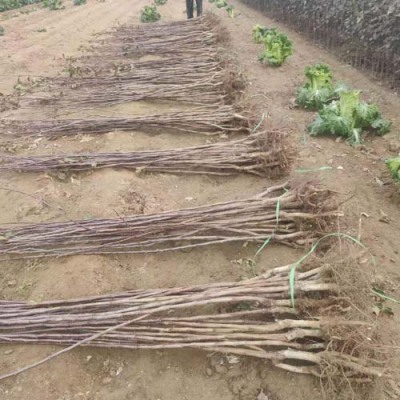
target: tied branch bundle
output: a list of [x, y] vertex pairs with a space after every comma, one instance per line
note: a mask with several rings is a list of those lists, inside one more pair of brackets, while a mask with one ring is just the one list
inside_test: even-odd
[[200, 108], [190, 111], [148, 115], [140, 115], [129, 118], [115, 118], [44, 120], [0, 120], [0, 129], [4, 135], [23, 137], [33, 137], [44, 136], [52, 138], [82, 134], [105, 134], [110, 132], [135, 131], [154, 133], [170, 132], [175, 133], [189, 133], [211, 135], [226, 133], [249, 133], [250, 122], [248, 118], [237, 113], [233, 106], [226, 105], [215, 108]]
[[[125, 37], [128, 41], [133, 42], [141, 41], [151, 39], [164, 39], [170, 37], [180, 36], [184, 38], [192, 33], [200, 34], [206, 32], [213, 31], [217, 32], [216, 27], [221, 25], [220, 19], [211, 13], [201, 18], [187, 20], [169, 21], [161, 21], [151, 26], [140, 24], [139, 25], [125, 24], [120, 25], [111, 30], [107, 34]], [[105, 40], [108, 38], [105, 35]]]
[[145, 100], [163, 100], [183, 102], [189, 102], [193, 104], [235, 104], [241, 96], [246, 85], [243, 77], [232, 62], [228, 60], [216, 63], [203, 63], [191, 60], [187, 64], [161, 65], [156, 61], [147, 62], [151, 67], [135, 64], [116, 64], [107, 71], [102, 67], [94, 69], [90, 68], [72, 67], [73, 72], [78, 68], [79, 72], [73, 77], [65, 77], [47, 78], [43, 77], [31, 78], [19, 83], [21, 89], [18, 93], [20, 106], [29, 107], [48, 104], [58, 107], [80, 107], [107, 106], [127, 102]]
[[205, 25], [204, 29], [198, 30], [181, 30], [175, 33], [167, 32], [165, 36], [159, 37], [155, 37], [144, 35], [141, 37], [135, 37], [136, 28], [133, 28], [131, 32], [128, 31], [122, 35], [115, 32], [112, 37], [93, 48], [99, 56], [101, 53], [113, 55], [112, 54], [128, 57], [137, 57], [146, 55], [165, 56], [173, 54], [175, 55], [198, 56], [202, 57], [216, 54], [216, 37]]
[[194, 60], [187, 60], [187, 63], [182, 63], [178, 65], [172, 64], [152, 60], [152, 61], [133, 63], [117, 63], [108, 69], [103, 68], [101, 65], [81, 77], [47, 77], [43, 76], [29, 77], [24, 81], [20, 79], [18, 83], [29, 91], [37, 89], [40, 90], [46, 89], [55, 90], [89, 88], [101, 85], [106, 86], [113, 86], [117, 84], [131, 84], [136, 82], [152, 84], [176, 84], [180, 83], [185, 84], [201, 81], [212, 76], [214, 79], [223, 77], [222, 69], [224, 68], [223, 64], [217, 62], [211, 63], [199, 63]]
[[[87, 49], [87, 53], [78, 59], [74, 59], [68, 69], [71, 75], [103, 73], [114, 70], [115, 65], [120, 65], [126, 71], [132, 71], [132, 66], [136, 69], [159, 69], [165, 66], [170, 66], [174, 74], [174, 68], [193, 65], [193, 72], [201, 68], [207, 68], [220, 62], [227, 57], [218, 46], [229, 41], [229, 34], [222, 26], [219, 19], [211, 14], [204, 18], [187, 21], [175, 21], [148, 25], [132, 26], [126, 25], [118, 27], [114, 31], [108, 32], [106, 36], [95, 42], [92, 47]], [[151, 60], [145, 60], [142, 56], [151, 56]]]
[[216, 46], [218, 42], [227, 41], [228, 35], [221, 25], [219, 19], [211, 15], [209, 15], [196, 21], [192, 21], [166, 22], [151, 26], [130, 26], [126, 25], [118, 28], [108, 37], [105, 38], [92, 49], [97, 52], [97, 57], [101, 54], [110, 55], [117, 55], [127, 57], [137, 57], [148, 55], [164, 56], [173, 54], [176, 55], [189, 55], [195, 57], [202, 57], [216, 54]]
[[[158, 289], [134, 290], [110, 295], [37, 303], [0, 301], [0, 343], [35, 344], [45, 344], [69, 346], [80, 343], [85, 346], [133, 349], [199, 349], [259, 358], [269, 360], [277, 367], [290, 371], [324, 377], [329, 365], [331, 374], [340, 374], [353, 380], [383, 375], [383, 366], [361, 357], [356, 345], [348, 343], [340, 328], [355, 330], [369, 325], [363, 321], [349, 320], [339, 312], [329, 318], [322, 314], [328, 310], [346, 310], [347, 301], [339, 298], [340, 291], [326, 264], [315, 263], [295, 272], [295, 284], [290, 288], [288, 276], [294, 265], [273, 268], [261, 276], [239, 282], [214, 283], [196, 286]], [[292, 301], [297, 305], [295, 310]]]
[[194, 105], [216, 105], [225, 103], [225, 98], [231, 94], [225, 92], [224, 81], [220, 74], [215, 74], [192, 82], [184, 83], [178, 82], [180, 76], [175, 76], [175, 83], [143, 82], [136, 81], [130, 82], [126, 80], [119, 80], [112, 78], [110, 83], [106, 77], [96, 84], [88, 86], [83, 85], [78, 82], [76, 87], [64, 88], [60, 91], [54, 92], [30, 94], [21, 98], [20, 103], [20, 107], [29, 107], [39, 105], [50, 105], [54, 107], [67, 108], [91, 109], [95, 107], [109, 106], [136, 101], [158, 100], [190, 103]]
[[[236, 100], [245, 86], [243, 78], [230, 61], [219, 59], [208, 47], [204, 46], [204, 39], [200, 33], [195, 30], [183, 36], [167, 36], [150, 40], [145, 35], [135, 39], [133, 47], [148, 54], [167, 55], [173, 55], [173, 59], [180, 58], [179, 63], [167, 59], [144, 62], [130, 63], [133, 68], [128, 75], [114, 69], [117, 74], [124, 74], [120, 76], [103, 74], [88, 78], [51, 78], [28, 83], [26, 90], [34, 93], [21, 97], [20, 105], [26, 107], [49, 104], [65, 108], [71, 107], [88, 108], [95, 106], [110, 106], [126, 102], [148, 100], [165, 100], [207, 105], [230, 104]], [[100, 45], [96, 47], [96, 54], [82, 58], [84, 62], [100, 56], [99, 64], [104, 64], [104, 60], [110, 59], [118, 46], [113, 42], [108, 45]], [[87, 69], [75, 66], [68, 69], [72, 75], [80, 75]], [[128, 46], [124, 44], [123, 54], [126, 55]], [[214, 35], [204, 30], [205, 37]], [[147, 69], [147, 64], [151, 64], [151, 69]], [[44, 92], [48, 88], [50, 93]], [[132, 28], [135, 33], [136, 28]]]
[[156, 172], [225, 175], [229, 175], [241, 173], [247, 173], [262, 176], [280, 176], [287, 167], [287, 162], [280, 132], [269, 132], [250, 135], [243, 139], [225, 142], [218, 142], [213, 144], [179, 149], [142, 151], [125, 153], [97, 153], [48, 155], [36, 157], [3, 157], [0, 164], [0, 170], [28, 172], [35, 172], [53, 170], [81, 171], [104, 168], [122, 168], [133, 169], [143, 172]]
[[111, 219], [99, 219], [35, 224], [19, 226], [8, 226], [0, 229], [0, 255], [21, 258], [64, 256], [80, 254], [145, 253], [162, 252], [216, 244], [248, 241], [262, 243], [267, 240], [292, 246], [304, 246], [322, 235], [327, 225], [340, 214], [330, 192], [310, 182], [290, 189], [284, 184], [272, 187], [257, 195], [247, 199], [154, 214], [133, 216]]
[[147, 75], [142, 77], [145, 79], [150, 73], [152, 77], [157, 75], [160, 70], [160, 77], [168, 76], [168, 79], [173, 79], [174, 74], [185, 74], [189, 73], [193, 76], [198, 74], [208, 76], [221, 68], [226, 62], [226, 60], [211, 58], [200, 60], [197, 58], [171, 55], [160, 59], [144, 60], [103, 60], [100, 64], [98, 61], [83, 57], [68, 61], [66, 69], [71, 76], [103, 76], [107, 75], [132, 77], [137, 75], [140, 79], [142, 73]]

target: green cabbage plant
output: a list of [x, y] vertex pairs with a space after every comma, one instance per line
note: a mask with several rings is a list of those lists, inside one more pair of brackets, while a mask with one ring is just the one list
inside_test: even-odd
[[43, 4], [45, 8], [49, 8], [51, 10], [60, 10], [65, 8], [62, 4], [62, 0], [44, 0], [43, 3]]
[[157, 10], [156, 5], [151, 5], [153, 6], [146, 6], [141, 10], [141, 14], [140, 21], [144, 23], [153, 22], [158, 21], [161, 17], [160, 13]]
[[400, 181], [400, 156], [394, 158], [386, 160], [386, 164], [393, 178], [399, 181]]
[[377, 106], [360, 101], [360, 91], [353, 90], [351, 91], [341, 91], [339, 94], [339, 100], [332, 102], [321, 109], [317, 117], [308, 129], [310, 135], [316, 136], [322, 134], [331, 134], [344, 137], [352, 144], [358, 144], [362, 143], [361, 132], [370, 132], [381, 136], [390, 131], [391, 122], [382, 118], [381, 114]]
[[253, 27], [252, 32], [253, 41], [258, 44], [263, 43], [264, 38], [265, 34], [269, 31], [276, 30], [274, 29], [270, 29], [264, 26], [258, 25], [258, 24]]
[[293, 54], [293, 47], [292, 43], [285, 34], [280, 33], [275, 30], [268, 30], [265, 34], [263, 39], [264, 45], [264, 51], [260, 54], [259, 59], [262, 62], [268, 62], [271, 66], [278, 67], [282, 65], [289, 56]]
[[234, 18], [238, 16], [239, 15], [237, 11], [235, 10], [234, 6], [230, 5], [229, 5], [224, 9], [226, 9], [230, 18]]
[[218, 8], [222, 8], [227, 6], [228, 5], [226, 1], [227, 0], [216, 0], [215, 3], [216, 7]]

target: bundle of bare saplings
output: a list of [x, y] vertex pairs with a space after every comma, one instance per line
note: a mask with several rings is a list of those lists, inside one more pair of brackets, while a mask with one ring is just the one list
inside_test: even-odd
[[[141, 349], [200, 349], [211, 352], [219, 352], [270, 360], [277, 367], [293, 372], [331, 378], [339, 376], [349, 380], [363, 381], [385, 374], [383, 361], [372, 358], [372, 350], [375, 339], [374, 324], [361, 318], [355, 320], [353, 312], [358, 305], [354, 304], [353, 293], [344, 293], [335, 278], [339, 271], [330, 264], [317, 259], [305, 266], [290, 265], [269, 269], [266, 273], [255, 278], [237, 282], [212, 283], [189, 287], [137, 290], [86, 298], [35, 303], [16, 301], [0, 301], [0, 343], [77, 345], [110, 348]], [[289, 284], [289, 273], [294, 277]]]
[[329, 224], [340, 214], [330, 192], [314, 183], [310, 182], [292, 188], [284, 184], [272, 187], [257, 195], [246, 199], [198, 207], [147, 215], [138, 215], [113, 219], [97, 219], [76, 221], [18, 225], [1, 228], [0, 255], [23, 258], [61, 256], [77, 254], [148, 253], [191, 248], [206, 245], [248, 241], [262, 243], [267, 240], [292, 246], [305, 246], [323, 234]]
[[220, 22], [218, 18], [209, 13], [206, 17], [197, 20], [193, 22], [189, 21], [162, 22], [156, 25], [150, 27], [141, 25], [139, 26], [125, 25], [118, 27], [109, 35], [89, 49], [95, 55], [100, 56], [101, 54], [110, 55], [117, 55], [127, 57], [141, 57], [145, 55], [153, 55], [161, 57], [168, 55], [188, 55], [201, 57], [218, 53], [215, 44], [228, 41], [229, 36], [227, 32]]
[[9, 170], [29, 172], [34, 172], [50, 170], [57, 170], [80, 171], [104, 168], [126, 168], [144, 172], [160, 172], [198, 174], [227, 175], [246, 173], [262, 176], [278, 177], [286, 170], [288, 163], [280, 132], [265, 132], [251, 135], [243, 139], [217, 143], [195, 147], [161, 150], [139, 151], [135, 152], [64, 154], [33, 157], [1, 157], [0, 170]]
[[84, 87], [83, 83], [77, 82], [77, 88], [64, 88], [60, 91], [54, 92], [40, 92], [20, 97], [20, 106], [24, 108], [39, 105], [50, 105], [54, 107], [69, 108], [85, 108], [90, 109], [94, 107], [112, 106], [123, 103], [146, 100], [158, 100], [180, 102], [187, 102], [193, 105], [217, 105], [226, 103], [224, 99], [231, 96], [225, 91], [224, 82], [221, 75], [217, 73], [195, 81], [187, 83], [157, 83], [122, 80], [106, 77], [102, 78], [100, 83]]
[[[111, 57], [120, 57], [118, 42], [123, 44], [123, 55], [131, 48], [129, 54], [155, 54], [159, 57], [171, 55], [182, 58], [178, 64], [166, 69], [168, 76], [161, 70], [161, 76], [154, 65], [150, 77], [147, 70], [143, 75], [139, 64], [135, 64], [135, 70], [123, 79], [112, 75], [97, 76], [95, 80], [80, 78], [61, 78], [57, 84], [57, 78], [43, 79], [40, 85], [36, 84], [29, 87], [29, 94], [20, 97], [20, 107], [31, 107], [39, 104], [65, 108], [92, 108], [98, 106], [107, 106], [134, 101], [147, 100], [165, 100], [207, 105], [231, 104], [239, 96], [244, 84], [242, 76], [231, 63], [222, 60], [216, 47], [217, 38], [206, 18], [194, 24], [181, 23], [177, 24], [164, 23], [156, 28], [128, 27], [115, 31], [111, 38], [105, 39], [102, 44], [95, 47], [91, 55], [84, 57], [86, 61], [98, 58], [97, 64], [102, 64]], [[197, 66], [202, 66], [210, 63], [210, 68], [204, 73], [197, 74]], [[187, 61], [192, 69], [189, 77]], [[165, 36], [157, 36], [164, 32]]]
[[0, 129], [5, 137], [9, 136], [32, 137], [45, 136], [53, 138], [81, 134], [104, 134], [114, 131], [139, 131], [153, 133], [161, 133], [166, 132], [188, 134], [192, 133], [210, 135], [226, 133], [249, 133], [252, 122], [252, 117], [247, 117], [236, 112], [235, 107], [225, 105], [217, 107], [204, 107], [187, 111], [148, 115], [139, 115], [131, 117], [122, 117], [87, 119], [15, 120], [5, 119], [0, 122]]

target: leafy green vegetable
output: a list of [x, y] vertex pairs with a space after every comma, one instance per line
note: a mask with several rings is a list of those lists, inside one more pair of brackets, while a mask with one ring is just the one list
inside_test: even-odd
[[293, 52], [293, 47], [292, 43], [285, 34], [280, 33], [273, 29], [266, 31], [263, 41], [264, 41], [264, 51], [260, 54], [259, 59], [262, 62], [268, 61], [269, 64], [276, 67], [281, 66], [284, 62]]
[[3, 26], [0, 25], [0, 36], [4, 36], [5, 32]]
[[226, 8], [227, 11], [230, 18], [234, 18], [238, 15], [239, 15], [235, 9], [234, 6], [230, 5], [229, 4]]
[[328, 103], [334, 99], [336, 95], [333, 85], [333, 75], [329, 66], [325, 64], [317, 64], [305, 68], [305, 75], [308, 80], [303, 87], [300, 88], [297, 92], [296, 99], [296, 103], [300, 106], [307, 109], [317, 110], [321, 109], [323, 105]]
[[62, 0], [44, 0], [43, 3], [43, 4], [45, 8], [49, 8], [51, 10], [60, 10], [65, 8], [66, 7], [62, 6]]
[[394, 158], [386, 160], [386, 164], [393, 178], [400, 181], [400, 156]]
[[0, 12], [19, 8], [28, 5], [41, 2], [43, 0], [0, 0]]
[[[264, 26], [258, 25], [258, 24], [254, 26], [252, 32], [253, 41], [258, 44], [263, 43], [264, 37], [269, 30], [270, 32], [270, 29]], [[276, 29], [271, 29], [271, 31], [274, 30]]]
[[216, 7], [218, 8], [222, 8], [227, 6], [228, 5], [226, 1], [227, 0], [216, 0], [215, 3]]
[[167, 0], [154, 0], [154, 4], [158, 6], [165, 5], [167, 2]]
[[141, 16], [140, 18], [141, 22], [145, 23], [150, 22], [154, 22], [160, 19], [161, 17], [160, 13], [157, 10], [156, 6], [154, 5], [150, 6], [145, 6], [144, 9], [141, 10]]
[[346, 137], [351, 144], [358, 144], [362, 143], [361, 134], [364, 130], [379, 135], [383, 135], [390, 131], [391, 122], [383, 119], [376, 105], [371, 105], [360, 101], [360, 91], [352, 90], [354, 91], [339, 91], [339, 100], [323, 106], [317, 117], [308, 129], [310, 135], [316, 136], [322, 134], [331, 134]]

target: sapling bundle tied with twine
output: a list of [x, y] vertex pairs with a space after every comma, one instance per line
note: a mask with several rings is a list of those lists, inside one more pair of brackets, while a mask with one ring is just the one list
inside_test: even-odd
[[251, 241], [260, 244], [267, 240], [292, 246], [304, 246], [322, 235], [326, 228], [340, 214], [330, 192], [312, 181], [292, 188], [286, 184], [274, 186], [255, 196], [246, 199], [148, 215], [139, 215], [110, 219], [100, 219], [7, 226], [0, 228], [0, 256], [9, 256], [19, 258], [62, 256], [79, 254], [146, 253], [162, 252], [216, 244]]
[[124, 168], [133, 169], [140, 172], [161, 172], [195, 174], [230, 175], [241, 173], [247, 173], [259, 176], [270, 176], [275, 177], [281, 175], [287, 169], [288, 163], [280, 132], [271, 131], [251, 135], [243, 139], [216, 143], [195, 147], [161, 150], [142, 151], [122, 153], [92, 153], [49, 155], [34, 157], [0, 157], [0, 170], [27, 172], [36, 172], [54, 170], [81, 171], [104, 168]]
[[[271, 361], [275, 367], [296, 373], [309, 374], [322, 378], [344, 378], [348, 381], [366, 381], [385, 375], [384, 364], [373, 358], [366, 359], [363, 350], [367, 344], [354, 342], [355, 332], [369, 329], [370, 349], [375, 339], [373, 325], [362, 319], [354, 319], [350, 311], [355, 309], [350, 293], [343, 293], [336, 279], [338, 270], [318, 258], [304, 265], [295, 264], [272, 268], [260, 276], [237, 282], [210, 283], [196, 286], [156, 289], [141, 289], [94, 297], [36, 303], [0, 300], [0, 343], [11, 344], [45, 344], [77, 347], [77, 345], [107, 348], [142, 349], [152, 350], [163, 349], [200, 349], [210, 352], [218, 352], [258, 358]], [[289, 281], [289, 273], [296, 267], [292, 286]], [[1, 377], [13, 376], [12, 372]]]

